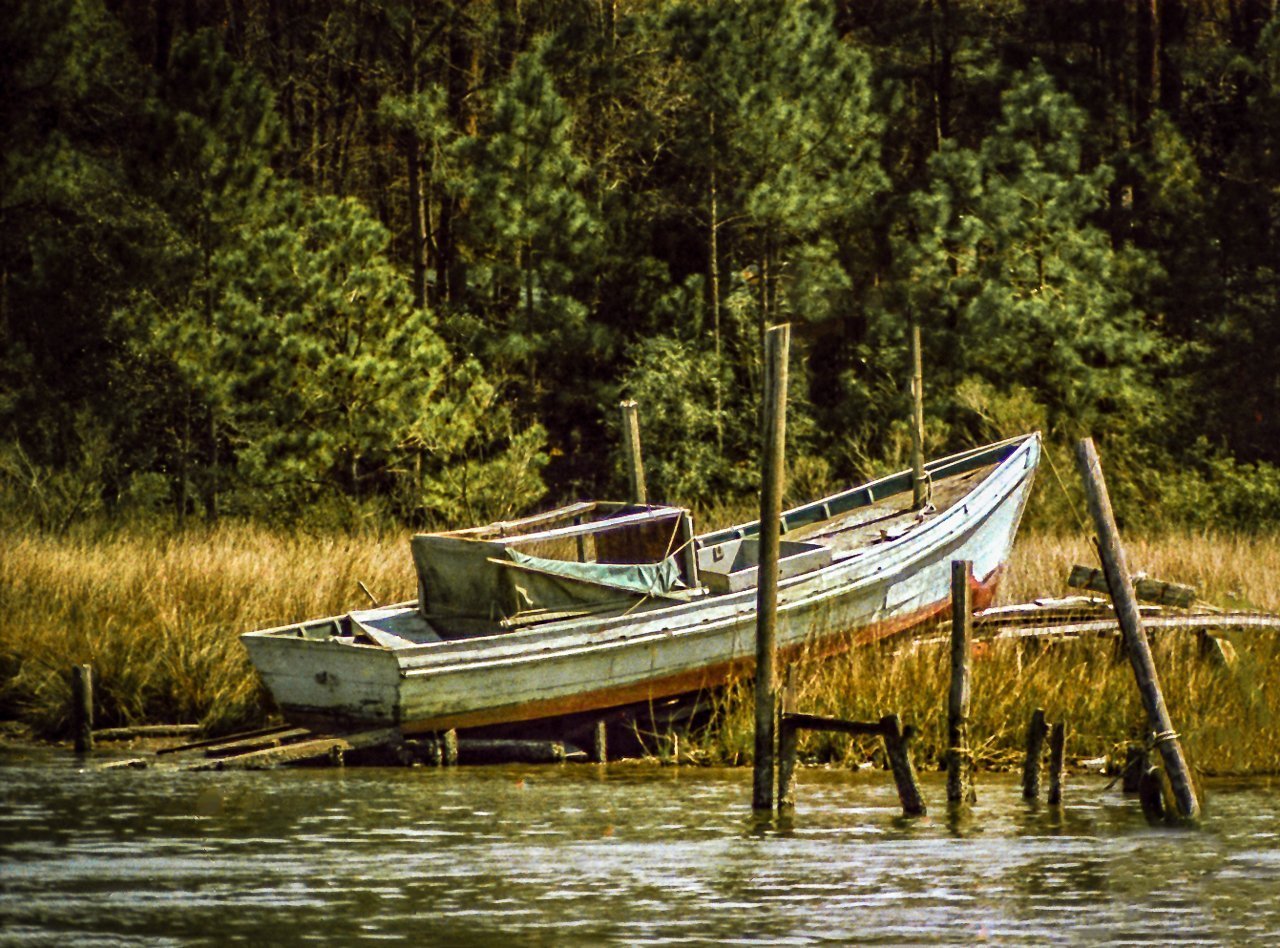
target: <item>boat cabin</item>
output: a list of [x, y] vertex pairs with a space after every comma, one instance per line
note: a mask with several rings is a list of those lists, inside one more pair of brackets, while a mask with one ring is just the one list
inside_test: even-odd
[[607, 502], [583, 502], [531, 517], [449, 532], [414, 535], [410, 544], [417, 575], [420, 615], [445, 635], [491, 634], [536, 623], [690, 598], [700, 592], [699, 567], [690, 512], [684, 508]]

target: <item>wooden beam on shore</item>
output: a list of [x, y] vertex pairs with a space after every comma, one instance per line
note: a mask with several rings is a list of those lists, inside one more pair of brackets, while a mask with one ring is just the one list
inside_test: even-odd
[[1182, 822], [1195, 823], [1200, 817], [1200, 805], [1189, 766], [1166, 707], [1150, 646], [1143, 627], [1123, 547], [1102, 472], [1100, 459], [1091, 438], [1085, 438], [1077, 444], [1077, 456], [1090, 512], [1098, 533], [1098, 546], [1126, 649], [1147, 714], [1155, 745], [1160, 752], [1171, 784], [1179, 818]]
[[197, 724], [154, 724], [96, 729], [93, 733], [95, 740], [111, 742], [140, 739], [185, 737], [201, 733], [201, 726]]
[[190, 767], [191, 770], [265, 769], [279, 766], [332, 760], [335, 749], [340, 755], [352, 751], [398, 744], [402, 739], [398, 728], [392, 727], [301, 741], [280, 746], [256, 750], [234, 756], [202, 761]]
[[[1197, 597], [1197, 590], [1192, 586], [1159, 580], [1139, 575], [1134, 577], [1134, 592], [1137, 599], [1143, 601], [1182, 608], [1190, 607]], [[1111, 594], [1104, 570], [1077, 564], [1073, 566], [1067, 582], [1070, 587]]]
[[757, 596], [754, 753], [753, 760], [753, 809], [758, 812], [773, 811], [776, 773], [774, 749], [777, 723], [775, 670], [778, 567], [785, 450], [785, 433], [790, 325], [783, 324], [770, 328], [766, 334], [765, 386]]

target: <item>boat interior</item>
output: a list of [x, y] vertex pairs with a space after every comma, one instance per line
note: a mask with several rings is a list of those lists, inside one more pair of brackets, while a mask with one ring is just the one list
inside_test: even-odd
[[[460, 530], [412, 536], [411, 549], [418, 580], [419, 600], [293, 627], [281, 633], [391, 648], [501, 634], [564, 619], [613, 616], [644, 611], [702, 597], [736, 593], [756, 587], [759, 567], [758, 521], [696, 536], [689, 511], [679, 507], [584, 501], [530, 517]], [[912, 475], [909, 470], [790, 510], [783, 514], [779, 574], [781, 580], [864, 554], [883, 543], [893, 541], [964, 499], [1021, 443], [1018, 439], [937, 462], [927, 468], [930, 484], [929, 502], [922, 508], [912, 507]]]

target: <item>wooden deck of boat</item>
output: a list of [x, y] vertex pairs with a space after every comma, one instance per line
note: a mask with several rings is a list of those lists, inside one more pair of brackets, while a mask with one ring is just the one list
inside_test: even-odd
[[911, 508], [911, 491], [893, 494], [830, 519], [813, 523], [787, 533], [784, 539], [818, 543], [828, 547], [835, 553], [846, 553], [900, 536], [925, 517], [937, 516], [963, 499], [999, 465], [993, 464], [943, 478], [933, 483], [930, 502], [935, 510], [925, 514]]

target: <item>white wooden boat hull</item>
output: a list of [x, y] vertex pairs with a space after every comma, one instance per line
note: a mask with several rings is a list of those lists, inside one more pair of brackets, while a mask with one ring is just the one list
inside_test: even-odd
[[[252, 661], [285, 714], [293, 718], [398, 725], [405, 733], [508, 723], [609, 708], [713, 687], [754, 670], [755, 588], [607, 618], [565, 620], [498, 635], [393, 648], [308, 639], [276, 629], [242, 635]], [[964, 500], [913, 527], [903, 535], [839, 556], [828, 566], [784, 580], [779, 585], [776, 638], [783, 658], [808, 650], [824, 654], [890, 635], [943, 615], [949, 608], [950, 561], [964, 558], [974, 563], [976, 609], [989, 603], [1013, 543], [1040, 456], [1039, 437], [1032, 435], [984, 450], [1007, 447], [1006, 457]], [[941, 471], [954, 457], [932, 464]]]

